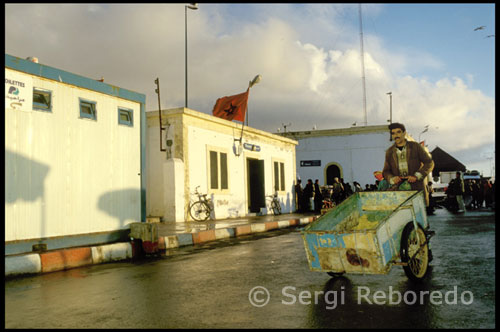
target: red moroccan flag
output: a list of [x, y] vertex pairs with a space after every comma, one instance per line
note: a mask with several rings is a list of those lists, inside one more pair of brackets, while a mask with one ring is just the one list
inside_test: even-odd
[[247, 106], [248, 97], [249, 93], [249, 88], [247, 91], [243, 93], [231, 96], [227, 96], [217, 99], [216, 103], [213, 109], [213, 115], [227, 120], [235, 120], [239, 121], [244, 122]]

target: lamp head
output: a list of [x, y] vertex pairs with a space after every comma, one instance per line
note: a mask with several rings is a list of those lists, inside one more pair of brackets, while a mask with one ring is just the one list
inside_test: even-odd
[[252, 81], [250, 82], [249, 87], [251, 87], [256, 84], [260, 82], [262, 77], [261, 75], [256, 75]]
[[186, 6], [188, 8], [193, 10], [197, 10], [198, 8], [197, 3], [190, 3], [190, 4]]

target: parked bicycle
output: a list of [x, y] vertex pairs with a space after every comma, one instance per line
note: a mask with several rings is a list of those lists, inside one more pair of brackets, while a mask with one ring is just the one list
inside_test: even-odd
[[336, 206], [335, 202], [329, 197], [325, 197], [322, 201], [321, 215], [324, 215]]
[[211, 199], [207, 198], [207, 194], [201, 194], [197, 189], [201, 186], [197, 186], [193, 195], [198, 195], [198, 200], [190, 204], [189, 212], [194, 221], [204, 221], [208, 219], [211, 215], [212, 209]]
[[330, 209], [336, 206], [335, 202], [330, 198], [324, 198], [322, 201], [322, 209]]
[[274, 215], [279, 215], [283, 212], [281, 212], [281, 207], [280, 202], [279, 202], [277, 193], [274, 193], [276, 194], [266, 196], [267, 198], [271, 198], [271, 204], [270, 202], [271, 211], [272, 209]]

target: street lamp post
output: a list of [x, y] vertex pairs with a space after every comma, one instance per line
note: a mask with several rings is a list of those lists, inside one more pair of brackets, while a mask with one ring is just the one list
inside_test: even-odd
[[190, 3], [189, 5], [185, 5], [185, 108], [189, 107], [188, 106], [188, 79], [187, 58], [187, 52], [188, 54], [187, 47], [187, 9], [196, 10], [198, 9], [197, 4], [198, 3]]
[[[253, 80], [249, 82], [249, 89], [255, 85], [255, 84], [259, 83], [262, 77], [260, 74], [254, 77]], [[248, 110], [246, 113], [246, 124], [248, 127]]]
[[420, 144], [420, 138], [421, 134], [422, 134], [428, 131], [429, 124], [428, 126], [427, 124], [424, 128], [424, 129], [419, 135], [419, 139], [418, 140]]
[[386, 94], [390, 96], [390, 117], [389, 122], [391, 125], [392, 121], [392, 92], [389, 92]]
[[[239, 141], [239, 147], [235, 147], [235, 155], [238, 156], [241, 154], [241, 149], [243, 133], [244, 126], [244, 122], [243, 120], [241, 134], [239, 139], [235, 138], [234, 141]], [[255, 84], [259, 83], [262, 77], [261, 75], [256, 75], [249, 83], [248, 89], [252, 88]], [[248, 106], [245, 107], [247, 107], [246, 112], [246, 124], [248, 127]]]

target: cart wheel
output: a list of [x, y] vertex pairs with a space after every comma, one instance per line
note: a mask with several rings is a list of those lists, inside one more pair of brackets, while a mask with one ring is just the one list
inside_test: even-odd
[[334, 272], [327, 272], [328, 275], [334, 278], [342, 276], [345, 273], [341, 272], [340, 273]]
[[[413, 222], [409, 222], [405, 227], [402, 234], [401, 243], [400, 254], [402, 262], [409, 264], [403, 267], [405, 273], [410, 280], [417, 281], [421, 281], [427, 277], [429, 270], [429, 253], [428, 242], [421, 248], [421, 244], [427, 241], [423, 228], [419, 224], [417, 229], [415, 232]], [[415, 255], [414, 259], [409, 259], [414, 256]]]

